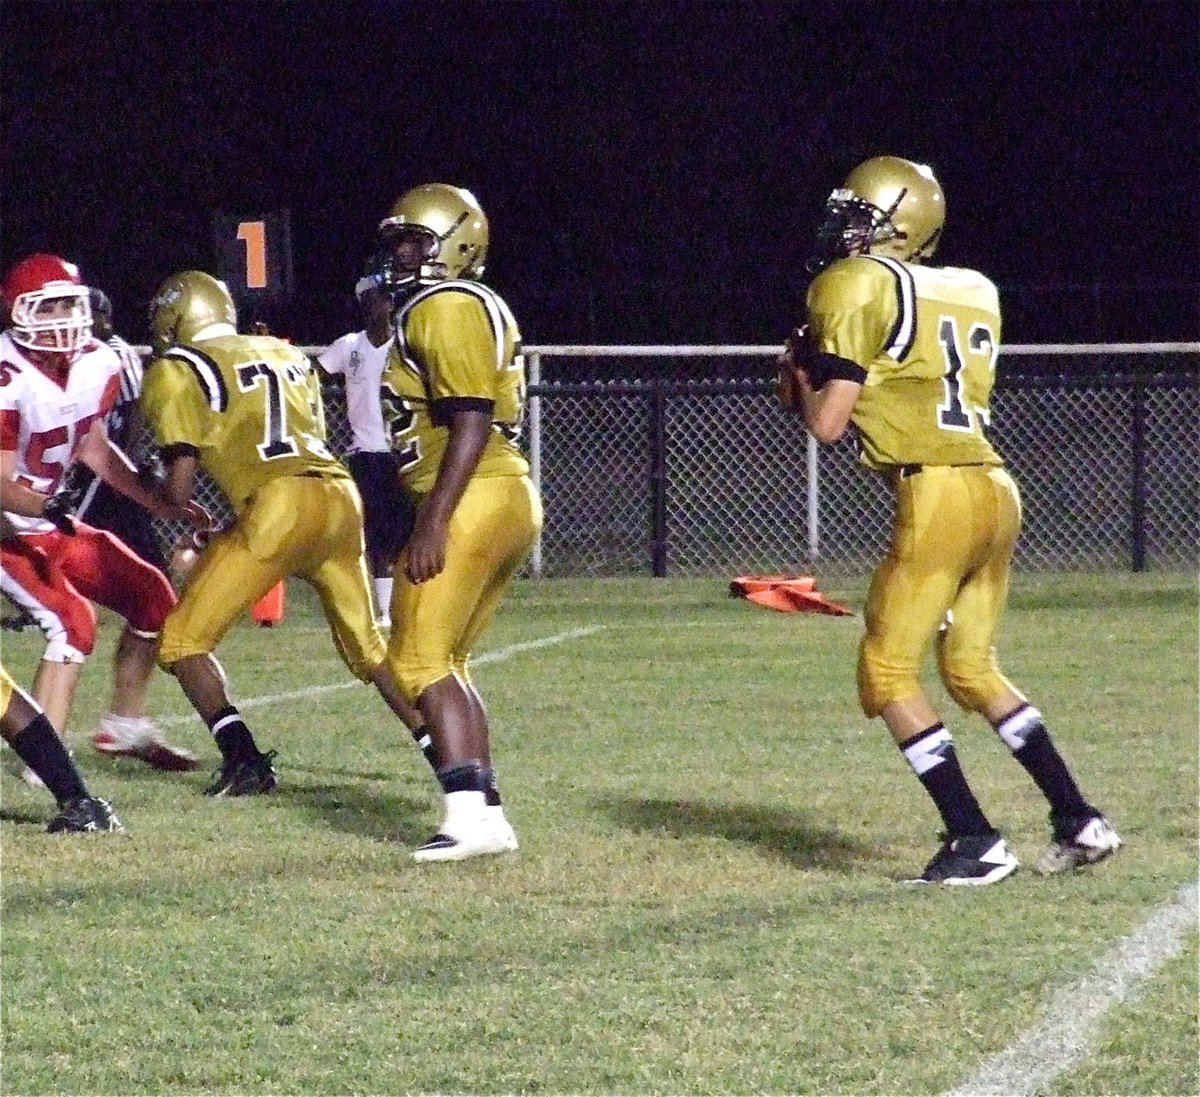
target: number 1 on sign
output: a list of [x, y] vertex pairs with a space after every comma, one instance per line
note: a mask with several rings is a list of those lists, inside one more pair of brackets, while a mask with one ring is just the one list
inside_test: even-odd
[[246, 246], [246, 288], [251, 289], [262, 289], [267, 287], [267, 274], [265, 228], [265, 222], [261, 220], [245, 221], [238, 224], [237, 231], [238, 240], [244, 241]]

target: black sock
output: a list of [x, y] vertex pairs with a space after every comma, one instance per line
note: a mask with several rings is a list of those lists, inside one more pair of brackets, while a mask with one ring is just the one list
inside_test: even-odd
[[219, 711], [208, 724], [209, 728], [225, 761], [251, 761], [258, 757], [260, 753], [252, 735], [236, 707], [228, 706]]
[[900, 744], [901, 750], [938, 809], [949, 837], [994, 833], [994, 829], [983, 812], [964, 775], [956, 755], [952, 737], [943, 724], [938, 723]]
[[498, 785], [496, 773], [494, 769], [490, 767], [484, 767], [485, 795], [485, 804], [490, 807], [497, 807], [502, 805], [502, 800], [498, 790]]
[[427, 724], [410, 731], [414, 740], [420, 748], [425, 758], [436, 774], [438, 769], [437, 749], [433, 742]]
[[1100, 813], [1084, 798], [1065, 762], [1054, 745], [1038, 711], [1032, 705], [1024, 704], [998, 722], [994, 728], [1012, 751], [1014, 757], [1030, 775], [1050, 804], [1052, 813], [1057, 816], [1082, 817]]
[[470, 759], [450, 764], [441, 768], [436, 773], [444, 793], [449, 794], [456, 792], [471, 791], [486, 792], [484, 767], [478, 759]]
[[41, 779], [59, 804], [74, 800], [86, 798], [89, 794], [82, 777], [47, 717], [40, 713], [26, 727], [8, 742], [18, 755]]

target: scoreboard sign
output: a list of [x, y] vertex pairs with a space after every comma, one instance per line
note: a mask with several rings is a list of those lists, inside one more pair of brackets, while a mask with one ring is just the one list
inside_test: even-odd
[[239, 306], [251, 304], [281, 304], [289, 301], [293, 292], [290, 210], [282, 209], [270, 213], [241, 217], [225, 214], [214, 215], [214, 227], [218, 273]]

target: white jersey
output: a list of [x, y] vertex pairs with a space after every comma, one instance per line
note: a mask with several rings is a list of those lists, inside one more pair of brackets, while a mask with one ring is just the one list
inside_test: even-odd
[[[0, 451], [16, 451], [15, 477], [36, 491], [51, 494], [58, 488], [94, 421], [107, 415], [119, 396], [122, 362], [110, 347], [92, 339], [71, 366], [64, 387], [41, 370], [12, 339], [9, 331], [0, 335]], [[4, 512], [4, 517], [18, 532], [39, 533], [53, 531], [53, 524], [44, 519]]]
[[351, 452], [387, 452], [391, 448], [384, 430], [380, 401], [381, 378], [387, 362], [391, 339], [378, 348], [373, 344], [364, 330], [341, 336], [317, 357], [317, 362], [330, 375], [341, 374], [345, 377], [347, 412], [352, 431]]
[[144, 377], [144, 366], [142, 358], [138, 351], [120, 336], [114, 334], [105, 342], [117, 354], [122, 366], [120, 395], [118, 401], [118, 407], [128, 404], [135, 404], [140, 395]]

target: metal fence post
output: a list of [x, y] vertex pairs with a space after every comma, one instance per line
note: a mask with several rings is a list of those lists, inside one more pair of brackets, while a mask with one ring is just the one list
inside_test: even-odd
[[1131, 445], [1131, 565], [1133, 571], [1140, 572], [1146, 570], [1146, 439], [1146, 387], [1144, 377], [1140, 369], [1135, 375], [1132, 391]]
[[667, 517], [666, 496], [667, 474], [666, 466], [667, 450], [665, 418], [666, 414], [665, 381], [660, 377], [654, 377], [650, 394], [650, 465], [652, 560], [652, 570], [655, 577], [665, 577], [667, 573]]
[[[531, 352], [527, 357], [529, 393], [527, 405], [528, 421], [528, 448], [531, 479], [541, 498], [541, 400], [539, 387], [541, 382], [541, 354]], [[532, 578], [540, 578], [542, 574], [542, 533], [540, 530], [531, 553], [529, 568]]]
[[818, 560], [820, 551], [820, 497], [818, 443], [811, 433], [806, 432], [807, 506], [808, 557], [810, 562], [814, 563]]

